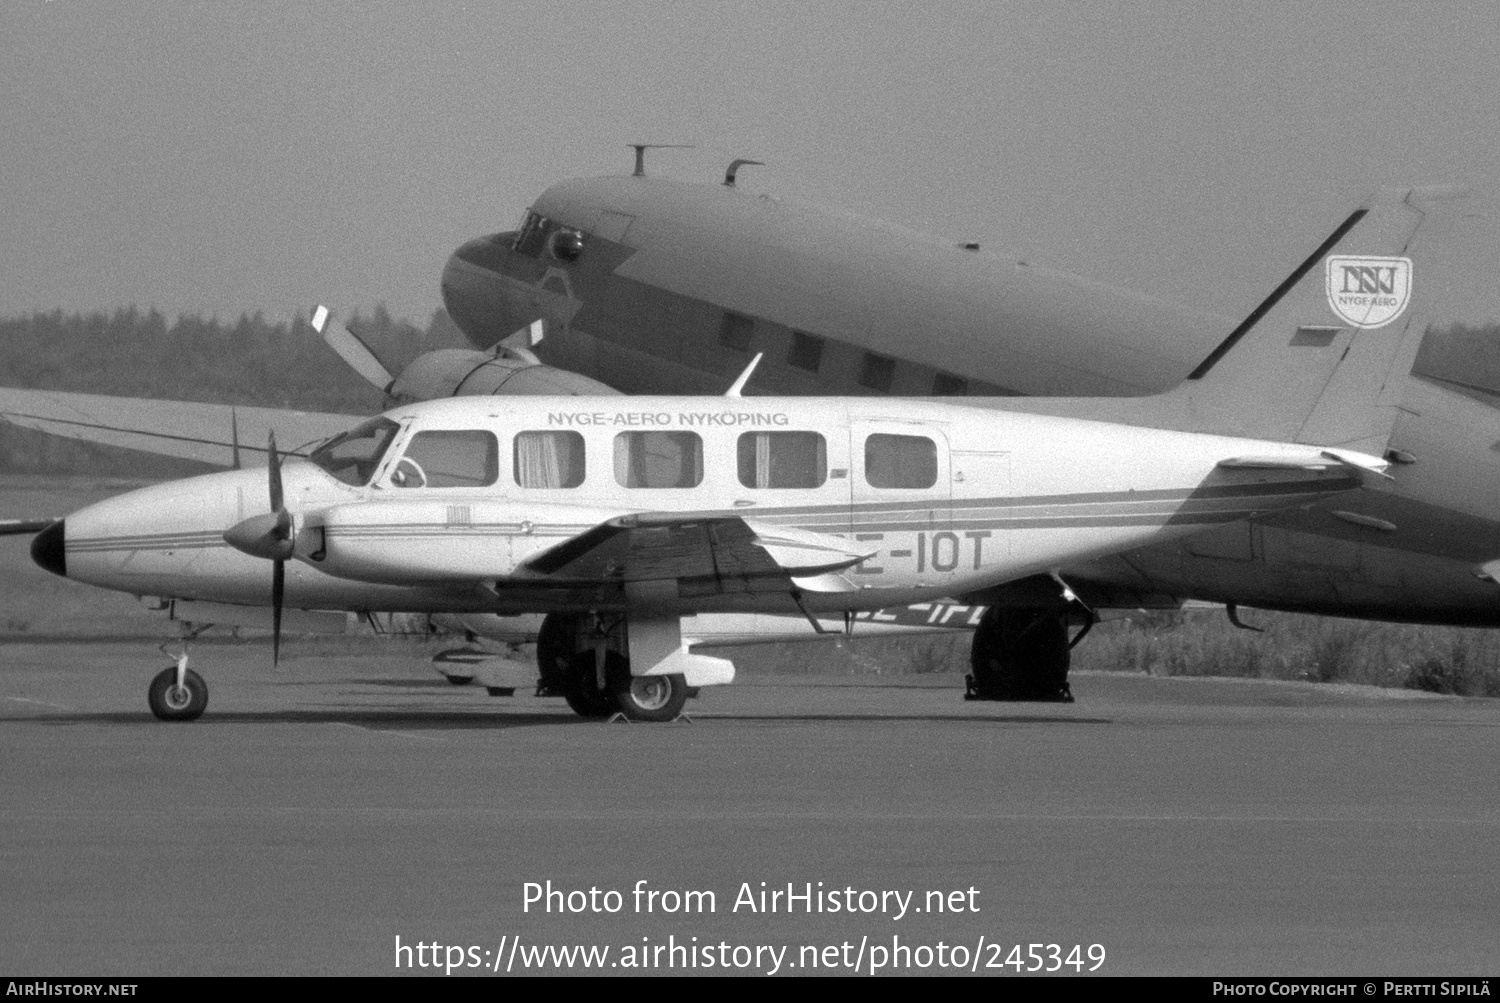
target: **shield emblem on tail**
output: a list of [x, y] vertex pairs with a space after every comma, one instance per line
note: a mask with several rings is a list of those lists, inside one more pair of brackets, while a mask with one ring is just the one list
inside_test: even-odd
[[1326, 259], [1326, 286], [1328, 302], [1332, 310], [1344, 321], [1357, 328], [1366, 329], [1382, 327], [1397, 319], [1405, 310], [1410, 298], [1413, 268], [1411, 259], [1403, 257], [1351, 256], [1331, 256]]

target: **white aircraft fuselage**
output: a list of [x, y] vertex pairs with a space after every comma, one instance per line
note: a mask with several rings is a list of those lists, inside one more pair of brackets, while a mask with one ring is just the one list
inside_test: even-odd
[[[602, 610], [797, 612], [791, 594], [813, 610], [869, 610], [963, 594], [1120, 550], [1181, 536], [1359, 487], [1362, 471], [1312, 447], [892, 398], [454, 398], [401, 407], [360, 427], [366, 431], [283, 465], [285, 505], [295, 520], [295, 560], [287, 561], [286, 604], [289, 608], [458, 612]], [[267, 561], [231, 547], [225, 531], [270, 509], [264, 469], [200, 476], [138, 490], [73, 512], [37, 552], [62, 544], [52, 568], [80, 581], [137, 595], [264, 606], [271, 587]], [[742, 525], [750, 552], [722, 529]], [[642, 592], [644, 581], [669, 584]]]

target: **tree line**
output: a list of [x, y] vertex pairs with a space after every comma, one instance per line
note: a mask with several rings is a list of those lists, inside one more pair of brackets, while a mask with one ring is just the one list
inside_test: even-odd
[[[305, 315], [274, 323], [258, 312], [228, 322], [184, 313], [170, 323], [161, 312], [128, 307], [109, 312], [65, 313], [60, 310], [0, 320], [0, 386], [122, 396], [289, 408], [366, 415], [384, 407], [384, 396], [352, 371], [322, 340]], [[200, 465], [53, 437], [0, 424], [0, 473], [89, 472], [114, 476], [164, 477], [199, 471]], [[383, 304], [343, 319], [395, 373], [422, 351], [467, 344], [444, 310], [435, 311], [424, 328], [393, 318]]]
[[[170, 323], [162, 313], [132, 306], [109, 312], [67, 313], [59, 310], [0, 321], [0, 386], [360, 414], [376, 414], [384, 405], [384, 396], [353, 372], [324, 344], [305, 316], [272, 323], [257, 311], [230, 322], [184, 314]], [[42, 435], [0, 423], [0, 473], [87, 472], [113, 476], [168, 477], [205, 469], [198, 465]], [[1412, 372], [1467, 385], [1470, 397], [1500, 405], [1500, 325], [1453, 324], [1427, 330]], [[442, 309], [435, 311], [424, 328], [393, 318], [383, 304], [344, 319], [394, 374], [420, 353], [438, 348], [468, 346], [461, 333]]]

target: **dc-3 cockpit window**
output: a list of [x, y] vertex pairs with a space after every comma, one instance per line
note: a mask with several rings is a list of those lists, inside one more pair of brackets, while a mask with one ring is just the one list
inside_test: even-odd
[[575, 488], [583, 483], [585, 476], [585, 445], [582, 435], [573, 431], [531, 431], [518, 433], [514, 441], [514, 478], [517, 485], [523, 488]]
[[494, 484], [498, 478], [498, 441], [493, 433], [480, 430], [430, 430], [417, 432], [410, 440], [390, 476], [391, 485], [402, 488], [417, 488], [480, 487]]
[[556, 223], [534, 211], [529, 211], [515, 240], [514, 252], [535, 258], [547, 246], [549, 238], [559, 227]]
[[865, 443], [865, 479], [870, 486], [878, 488], [909, 489], [924, 489], [934, 487], [937, 479], [937, 454], [935, 441], [927, 437], [877, 433], [868, 436]]
[[308, 459], [340, 481], [353, 486], [363, 486], [370, 481], [399, 427], [394, 421], [381, 417], [377, 417], [333, 438], [313, 452]]
[[614, 447], [614, 470], [617, 483], [628, 488], [694, 488], [702, 481], [703, 463], [702, 439], [694, 432], [647, 432], [624, 432], [616, 436]]
[[738, 474], [740, 483], [747, 488], [766, 489], [818, 488], [825, 482], [827, 474], [826, 442], [823, 436], [815, 432], [778, 431], [745, 433], [739, 437], [737, 446]]

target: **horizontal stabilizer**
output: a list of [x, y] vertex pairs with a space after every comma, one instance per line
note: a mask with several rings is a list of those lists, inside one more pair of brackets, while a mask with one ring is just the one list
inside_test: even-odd
[[1300, 451], [1281, 454], [1256, 455], [1235, 457], [1220, 461], [1216, 466], [1226, 469], [1261, 469], [1322, 471], [1351, 468], [1389, 478], [1387, 461], [1382, 458], [1351, 450], [1337, 449], [1327, 449], [1315, 451]]

